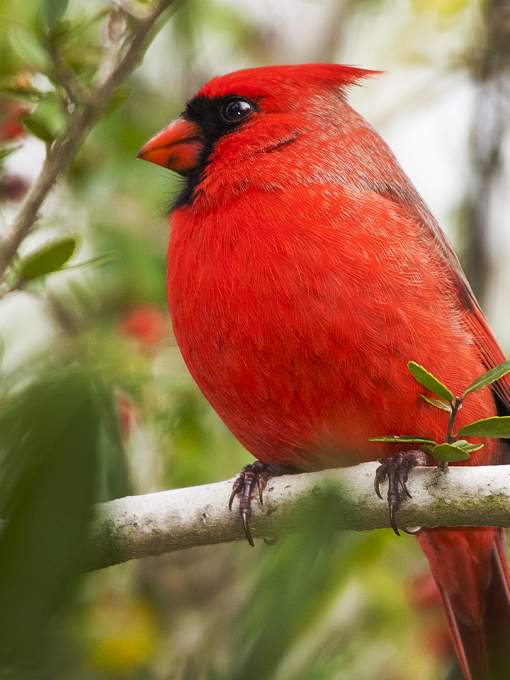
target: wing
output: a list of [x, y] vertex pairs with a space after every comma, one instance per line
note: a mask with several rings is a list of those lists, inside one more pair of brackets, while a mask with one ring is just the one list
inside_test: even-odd
[[[375, 188], [378, 193], [397, 204], [403, 210], [419, 225], [422, 238], [427, 241], [432, 241], [433, 246], [445, 263], [445, 273], [450, 279], [457, 293], [459, 304], [463, 312], [464, 320], [466, 325], [472, 333], [479, 350], [484, 366], [489, 369], [505, 361], [505, 357], [495, 338], [481, 309], [456, 254], [444, 233], [414, 188], [410, 183], [406, 182], [401, 184], [387, 185]], [[493, 389], [497, 399], [500, 403], [501, 411], [510, 414], [510, 374], [494, 384]]]

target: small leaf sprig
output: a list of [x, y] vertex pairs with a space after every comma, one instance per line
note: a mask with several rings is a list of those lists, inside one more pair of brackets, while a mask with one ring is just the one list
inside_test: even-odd
[[495, 416], [474, 421], [466, 425], [456, 432], [454, 431], [456, 418], [465, 398], [470, 394], [480, 389], [487, 387], [501, 379], [510, 372], [510, 359], [489, 370], [471, 383], [460, 396], [456, 396], [442, 381], [421, 365], [413, 361], [408, 362], [407, 367], [414, 379], [435, 396], [433, 397], [423, 394], [419, 395], [426, 403], [449, 414], [445, 439], [442, 443], [433, 439], [412, 435], [393, 435], [373, 437], [368, 441], [381, 443], [408, 444], [415, 444], [433, 456], [438, 462], [441, 469], [446, 469], [448, 463], [468, 459], [472, 453], [483, 448], [484, 444], [473, 444], [464, 439], [458, 437], [472, 436], [494, 438], [510, 438], [510, 416]]
[[26, 285], [36, 280], [43, 280], [47, 275], [94, 265], [99, 266], [109, 264], [115, 260], [114, 254], [110, 252], [73, 264], [68, 264], [78, 248], [79, 238], [75, 235], [67, 235], [44, 244], [22, 258], [16, 257], [7, 281], [7, 285], [0, 289], [0, 299], [8, 293], [13, 291], [25, 289]]

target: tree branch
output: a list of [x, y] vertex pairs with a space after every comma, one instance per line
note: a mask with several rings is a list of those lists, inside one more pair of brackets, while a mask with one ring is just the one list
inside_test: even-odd
[[[232, 513], [226, 505], [233, 484], [231, 480], [217, 483], [119, 499], [99, 505], [91, 533], [92, 553], [88, 568], [100, 568], [132, 559], [200, 546], [244, 539], [236, 501]], [[262, 508], [254, 498], [252, 527], [253, 537], [272, 537], [297, 531], [304, 516], [317, 498], [332, 489], [338, 502], [338, 527], [342, 529], [361, 530], [390, 527], [386, 503], [378, 499], [374, 492], [373, 481], [377, 463], [367, 463], [355, 467], [274, 478], [268, 483]], [[450, 467], [446, 474], [434, 468], [418, 468], [412, 471], [408, 485], [413, 498], [406, 500], [398, 514], [398, 522], [401, 527], [430, 526], [510, 526], [510, 466]]]
[[59, 177], [73, 161], [82, 143], [107, 105], [114, 91], [134, 70], [142, 58], [149, 44], [148, 37], [161, 14], [177, 0], [158, 0], [153, 9], [144, 17], [138, 20], [135, 28], [129, 38], [127, 46], [123, 43], [119, 49], [124, 51], [115, 66], [89, 95], [85, 103], [77, 108], [70, 116], [66, 132], [54, 142], [49, 150], [40, 174], [27, 196], [14, 223], [10, 237], [3, 242], [0, 251], [0, 278], [2, 277], [23, 240], [28, 234], [37, 218], [38, 212], [46, 197]]

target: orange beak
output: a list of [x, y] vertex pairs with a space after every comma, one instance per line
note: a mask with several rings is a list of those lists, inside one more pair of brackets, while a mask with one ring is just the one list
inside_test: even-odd
[[138, 153], [137, 158], [160, 165], [186, 176], [198, 166], [201, 152], [204, 146], [201, 136], [199, 127], [192, 122], [180, 117], [149, 140]]

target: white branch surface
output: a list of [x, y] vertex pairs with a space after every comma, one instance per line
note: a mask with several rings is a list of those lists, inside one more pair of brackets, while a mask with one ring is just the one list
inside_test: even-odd
[[[98, 505], [91, 534], [93, 553], [89, 568], [100, 568], [134, 559], [198, 546], [222, 543], [244, 539], [236, 499], [231, 513], [226, 506], [233, 483], [229, 481], [123, 498]], [[253, 499], [252, 533], [255, 538], [274, 537], [299, 530], [300, 522], [313, 500], [333, 489], [338, 503], [338, 525], [340, 529], [363, 530], [389, 527], [387, 505], [374, 494], [373, 482], [377, 463], [367, 463], [355, 467], [274, 478], [269, 482], [264, 495], [264, 505], [260, 506], [257, 497]], [[493, 526], [510, 527], [510, 466], [451, 467], [445, 474], [435, 468], [418, 468], [412, 471], [408, 484], [412, 498], [406, 500], [398, 514], [399, 527], [434, 526]]]

